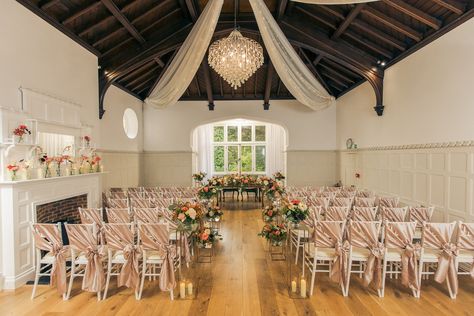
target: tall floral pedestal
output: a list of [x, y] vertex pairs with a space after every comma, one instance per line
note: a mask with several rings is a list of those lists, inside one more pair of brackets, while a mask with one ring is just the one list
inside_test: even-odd
[[[303, 253], [303, 258], [297, 261], [300, 263], [297, 266], [295, 263], [295, 259], [292, 255], [292, 252], [290, 251], [286, 259], [286, 270], [287, 288], [289, 297], [293, 299], [303, 299], [308, 298], [308, 294], [309, 284], [303, 273], [304, 257], [304, 248], [299, 251]], [[291, 223], [288, 228], [287, 243], [291, 243], [295, 235], [301, 234], [306, 237], [310, 235], [309, 227], [303, 224], [297, 224]], [[307, 241], [307, 238], [303, 238], [302, 240]]]

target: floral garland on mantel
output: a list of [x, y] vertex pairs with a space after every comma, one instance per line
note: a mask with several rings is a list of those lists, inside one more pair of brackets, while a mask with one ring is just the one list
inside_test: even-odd
[[462, 141], [444, 142], [434, 143], [416, 144], [402, 145], [380, 146], [375, 146], [363, 148], [353, 149], [346, 149], [340, 151], [346, 152], [363, 151], [378, 150], [376, 151], [387, 150], [399, 150], [422, 149], [427, 149], [446, 148], [469, 147], [474, 146], [474, 140], [469, 141]]

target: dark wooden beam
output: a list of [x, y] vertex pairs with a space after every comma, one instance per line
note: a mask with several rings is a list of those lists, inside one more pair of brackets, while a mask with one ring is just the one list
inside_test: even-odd
[[393, 57], [393, 53], [390, 50], [386, 49], [371, 41], [367, 39], [365, 39], [361, 36], [351, 31], [346, 31], [344, 34], [345, 36], [354, 40], [373, 51], [390, 59], [394, 58]]
[[269, 60], [267, 68], [267, 72], [265, 85], [264, 100], [264, 105], [263, 103], [264, 110], [269, 110], [270, 104], [269, 102], [271, 93], [273, 76], [274, 72], [274, 67], [271, 61], [272, 60]]
[[155, 57], [154, 60], [162, 69], [165, 65], [165, 64], [159, 57]]
[[323, 86], [327, 91], [330, 94], [332, 94], [332, 92], [328, 85], [322, 77], [316, 68], [314, 64], [314, 62], [311, 62], [306, 53], [301, 49], [299, 51], [305, 62], [309, 68], [316, 77], [317, 79]]
[[101, 0], [101, 1], [104, 5], [114, 16], [125, 28], [141, 45], [145, 44], [146, 41], [140, 33], [132, 24], [128, 19], [120, 10], [112, 0]]
[[317, 66], [319, 63], [323, 58], [323, 54], [319, 54], [314, 60], [313, 62], [312, 62], [314, 66]]
[[441, 6], [455, 13], [455, 14], [460, 15], [464, 13], [465, 7], [465, 6], [453, 0], [432, 0], [432, 1]]
[[277, 21], [281, 19], [285, 13], [288, 4], [288, 0], [280, 0], [278, 3], [277, 11], [276, 15], [276, 19]]
[[361, 20], [355, 20], [354, 22], [353, 20], [353, 25], [357, 27], [366, 33], [371, 35], [391, 46], [396, 48], [401, 51], [405, 51], [406, 49], [406, 44], [403, 42], [369, 25]]
[[336, 39], [342, 35], [352, 22], [362, 10], [365, 6], [365, 3], [362, 3], [355, 5], [347, 16], [339, 26], [336, 31], [335, 31], [331, 37], [331, 39]]
[[384, 3], [411, 17], [426, 25], [427, 25], [436, 30], [440, 29], [442, 25], [442, 22], [436, 18], [413, 6], [402, 0], [383, 0]]
[[16, 0], [21, 4], [44, 20], [57, 29], [66, 35], [86, 49], [98, 57], [102, 54], [96, 49], [69, 29], [60, 23], [38, 7], [28, 0]]
[[349, 84], [353, 84], [354, 82], [354, 80], [342, 74], [331, 67], [330, 67], [327, 65], [322, 63], [318, 66], [321, 68], [323, 68], [327, 71], [331, 73], [342, 80]]
[[137, 74], [147, 70], [154, 66], [156, 62], [154, 61], [150, 61], [149, 63], [145, 64], [141, 67], [134, 70], [125, 75], [120, 78], [121, 81], [126, 81], [133, 77]]
[[73, 14], [62, 21], [62, 24], [66, 25], [72, 22], [78, 18], [88, 13], [93, 10], [102, 5], [102, 3], [100, 2], [95, 2], [78, 11]]
[[353, 79], [353, 81], [357, 81], [361, 79], [362, 77], [358, 74], [354, 72], [348, 68], [341, 65], [329, 59], [325, 59], [324, 62], [326, 64], [336, 69], [340, 72], [343, 73], [345, 73], [346, 76], [351, 76], [349, 77]]
[[363, 9], [363, 13], [366, 14], [377, 21], [408, 37], [409, 37], [418, 42], [422, 40], [423, 37], [422, 33], [419, 32], [406, 25], [391, 17], [386, 15], [379, 11], [369, 6], [365, 6]]
[[126, 83], [126, 86], [129, 86], [141, 81], [142, 80], [145, 78], [149, 77], [150, 74], [158, 70], [160, 68], [157, 66], [150, 69], [142, 74], [138, 76], [132, 80]]
[[40, 6], [40, 7], [42, 10], [46, 10], [56, 5], [61, 4], [61, 0], [51, 0], [46, 3]]

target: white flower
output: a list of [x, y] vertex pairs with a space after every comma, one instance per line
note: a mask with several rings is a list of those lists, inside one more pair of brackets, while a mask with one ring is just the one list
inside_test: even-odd
[[213, 217], [214, 216], [214, 212], [212, 211], [211, 211], [208, 213], [209, 217]]
[[190, 207], [186, 213], [191, 219], [195, 219], [197, 214], [195, 209], [191, 208]]
[[268, 185], [270, 183], [266, 180], [262, 183], [264, 183], [264, 185]]
[[210, 229], [205, 229], [204, 232], [205, 234], [210, 235]]
[[306, 204], [302, 203], [300, 203], [300, 209], [305, 210], [308, 208]]

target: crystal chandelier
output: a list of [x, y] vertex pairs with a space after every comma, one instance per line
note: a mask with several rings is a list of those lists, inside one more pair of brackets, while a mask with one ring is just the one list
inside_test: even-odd
[[242, 35], [236, 27], [228, 37], [217, 41], [212, 44], [209, 49], [208, 61], [210, 66], [227, 82], [235, 89], [239, 87], [259, 69], [263, 64], [264, 59], [263, 54], [263, 49], [259, 43]]

